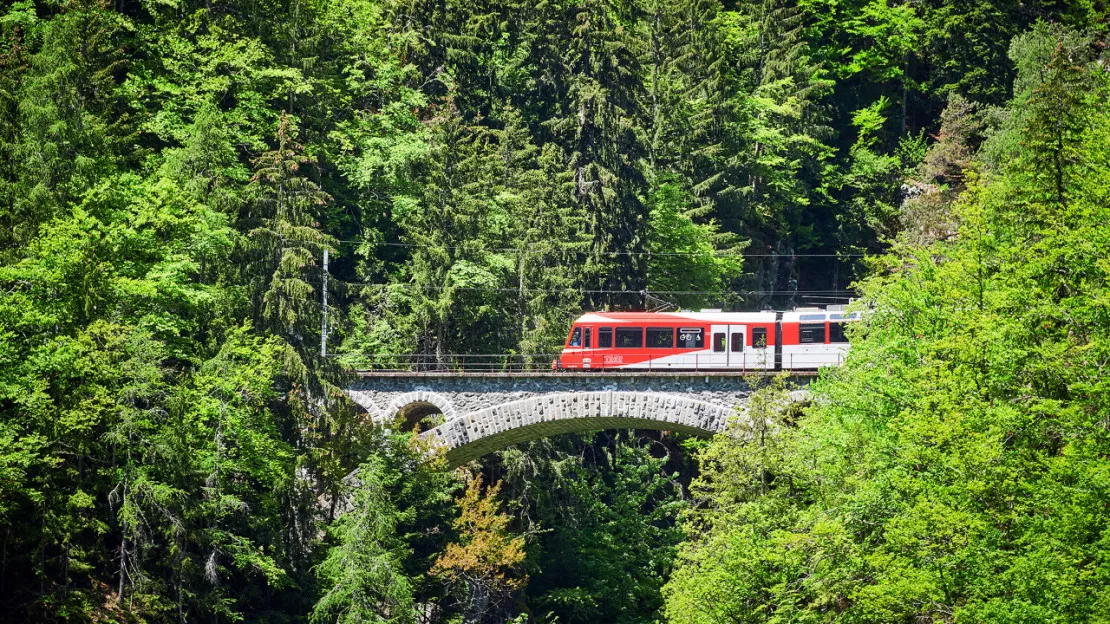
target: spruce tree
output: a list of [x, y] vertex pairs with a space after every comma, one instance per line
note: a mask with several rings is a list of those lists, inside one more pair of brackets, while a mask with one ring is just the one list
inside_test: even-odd
[[748, 232], [762, 258], [755, 272], [755, 290], [783, 293], [787, 301], [764, 299], [751, 304], [795, 305], [792, 292], [798, 289], [799, 268], [794, 264], [794, 253], [828, 244], [819, 237], [821, 212], [829, 200], [825, 193], [831, 149], [825, 142], [829, 135], [822, 98], [830, 85], [818, 63], [811, 59], [807, 42], [803, 38], [803, 17], [797, 8], [780, 0], [754, 0], [742, 3], [721, 19], [725, 44], [723, 56], [740, 60], [727, 74], [722, 88], [731, 94], [725, 100], [720, 141], [712, 150], [714, 168], [710, 177], [696, 181], [696, 191], [714, 195], [718, 206], [717, 217], [728, 227]]
[[[1044, 205], [1052, 211], [1065, 208], [1068, 201], [1068, 189], [1076, 186], [1076, 177], [1083, 175], [1082, 141], [1090, 127], [1093, 108], [1096, 104], [1092, 96], [1099, 76], [1092, 77], [1089, 67], [1090, 60], [1083, 51], [1068, 47], [1062, 41], [1057, 44], [1051, 59], [1045, 68], [1043, 83], [1032, 91], [1026, 121], [1022, 169], [1030, 174], [1035, 194], [1030, 198], [1034, 204]], [[1053, 217], [1050, 213], [1038, 215], [1047, 226]]]
[[404, 301], [402, 316], [395, 321], [416, 336], [415, 353], [430, 354], [437, 365], [447, 365], [445, 355], [461, 353], [498, 353], [512, 335], [500, 330], [499, 315], [511, 297], [500, 290], [512, 266], [511, 254], [500, 254], [500, 236], [507, 226], [506, 215], [494, 200], [496, 173], [487, 130], [466, 124], [451, 99], [446, 99], [432, 123], [429, 155], [424, 164], [424, 184], [419, 195], [396, 198], [392, 213], [400, 226], [403, 242], [412, 246], [398, 298]]
[[274, 148], [255, 159], [250, 185], [252, 196], [245, 220], [253, 226], [248, 231], [252, 261], [249, 274], [255, 313], [261, 324], [280, 335], [302, 354], [313, 352], [313, 339], [319, 336], [320, 309], [317, 298], [322, 282], [319, 265], [324, 249], [335, 246], [335, 238], [322, 232], [318, 214], [330, 198], [311, 180], [301, 173], [300, 168], [313, 160], [303, 154], [303, 147], [296, 142], [297, 129], [289, 115], [283, 112], [277, 123]]
[[640, 306], [644, 303], [635, 293], [644, 289], [645, 269], [641, 254], [644, 248], [643, 228], [647, 211], [642, 200], [645, 181], [643, 169], [646, 153], [640, 128], [643, 118], [643, 83], [638, 63], [629, 46], [626, 32], [618, 23], [618, 6], [606, 0], [583, 0], [569, 12], [570, 32], [562, 69], [569, 99], [567, 111], [552, 126], [569, 144], [569, 159], [574, 172], [575, 198], [587, 221], [587, 230], [592, 239], [591, 256], [587, 265], [593, 287], [614, 292], [589, 297], [593, 306]]
[[26, 44], [25, 28], [34, 26], [36, 20], [32, 11], [7, 15], [8, 23], [0, 26], [0, 262], [5, 262], [10, 256], [6, 251], [15, 245], [16, 230], [19, 225], [14, 208], [16, 198], [20, 167], [16, 152], [19, 141], [19, 91], [29, 69], [29, 51]]
[[584, 218], [575, 201], [573, 175], [566, 165], [565, 155], [557, 145], [550, 143], [540, 149], [535, 146], [519, 112], [507, 108], [502, 114], [505, 125], [497, 134], [502, 170], [502, 192], [498, 201], [505, 204], [512, 225], [508, 231], [506, 241], [515, 249], [517, 300], [519, 331], [517, 348], [524, 354], [543, 354], [557, 352], [564, 338], [568, 322], [582, 306], [582, 296], [574, 291], [584, 280], [581, 263], [589, 249]]

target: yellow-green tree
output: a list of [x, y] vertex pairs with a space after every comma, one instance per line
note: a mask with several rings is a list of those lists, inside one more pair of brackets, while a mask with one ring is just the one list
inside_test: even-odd
[[510, 594], [526, 585], [527, 578], [520, 568], [526, 554], [524, 537], [512, 535], [508, 528], [512, 518], [502, 511], [498, 497], [501, 490], [500, 481], [483, 490], [483, 479], [479, 474], [470, 481], [462, 497], [457, 500], [461, 515], [452, 523], [459, 535], [458, 542], [450, 544], [432, 567], [432, 573], [439, 575], [465, 593], [464, 615], [467, 622], [479, 622], [502, 613]]

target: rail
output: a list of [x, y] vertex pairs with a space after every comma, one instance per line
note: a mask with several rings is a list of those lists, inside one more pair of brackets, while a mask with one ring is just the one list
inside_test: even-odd
[[344, 363], [365, 375], [378, 373], [397, 374], [405, 373], [432, 374], [542, 374], [594, 373], [603, 370], [608, 373], [676, 373], [683, 372], [729, 374], [760, 374], [775, 373], [784, 370], [805, 374], [814, 372], [820, 368], [842, 364], [844, 353], [792, 353], [783, 355], [780, 369], [773, 358], [725, 353], [689, 354], [686, 360], [666, 362], [652, 359], [636, 364], [606, 364], [599, 362], [585, 370], [577, 368], [567, 371], [553, 365], [563, 354], [381, 354], [342, 358]]

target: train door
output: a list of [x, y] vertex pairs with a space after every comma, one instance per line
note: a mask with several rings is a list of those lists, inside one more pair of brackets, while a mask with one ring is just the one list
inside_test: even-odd
[[592, 351], [594, 346], [593, 339], [594, 327], [590, 325], [583, 326], [582, 347], [582, 367], [586, 369], [593, 368]]
[[[744, 364], [744, 355], [743, 348], [747, 325], [728, 325], [711, 325], [710, 346], [710, 353], [700, 358], [699, 368], [742, 368]], [[734, 353], [732, 349], [734, 342], [740, 347], [739, 351]]]
[[747, 329], [747, 325], [729, 325], [728, 330], [727, 363], [729, 368], [737, 368], [744, 369], [748, 368], [745, 349], [746, 345]]
[[710, 326], [708, 353], [703, 354], [698, 356], [697, 368], [724, 368], [728, 366], [727, 342], [728, 325], [721, 325], [715, 324]]

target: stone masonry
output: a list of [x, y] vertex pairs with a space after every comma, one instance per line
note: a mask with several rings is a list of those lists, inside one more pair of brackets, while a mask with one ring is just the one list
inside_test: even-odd
[[748, 380], [741, 376], [685, 373], [657, 374], [568, 373], [564, 374], [471, 375], [400, 374], [364, 376], [348, 388], [348, 393], [377, 422], [388, 425], [399, 415], [441, 413], [446, 421], [421, 435], [436, 440], [445, 447], [449, 464], [456, 465], [520, 442], [568, 432], [615, 428], [633, 428], [681, 431], [698, 435], [711, 435], [723, 431], [730, 418], [738, 416], [751, 388]]

